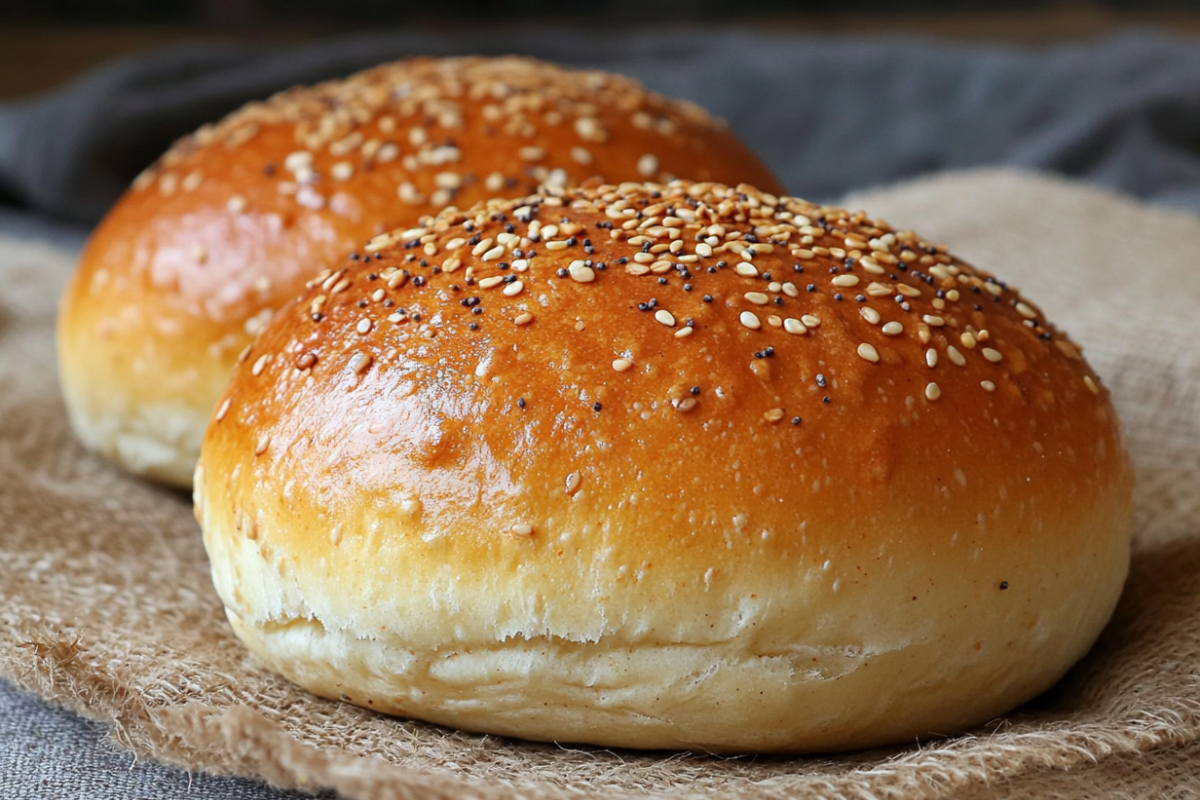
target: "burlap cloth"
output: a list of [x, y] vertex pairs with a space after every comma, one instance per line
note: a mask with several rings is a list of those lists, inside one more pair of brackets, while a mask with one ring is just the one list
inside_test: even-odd
[[0, 241], [0, 674], [52, 701], [112, 725], [112, 738], [137, 754], [194, 769], [261, 777], [278, 786], [329, 787], [353, 798], [812, 797], [1198, 797], [1200, 789], [1200, 219], [1147, 206], [1087, 187], [1025, 174], [985, 171], [949, 175], [862, 194], [847, 202], [914, 229], [1023, 288], [1076, 338], [1113, 391], [1138, 471], [1138, 524], [1131, 575], [1116, 616], [1091, 654], [1052, 691], [974, 734], [918, 746], [833, 757], [732, 759], [553, 747], [471, 735], [383, 716], [311, 697], [255, 665], [230, 633], [208, 579], [206, 560], [187, 498], [132, 480], [84, 451], [70, 435], [58, 395], [53, 350], [53, 311], [73, 255], [36, 244]]

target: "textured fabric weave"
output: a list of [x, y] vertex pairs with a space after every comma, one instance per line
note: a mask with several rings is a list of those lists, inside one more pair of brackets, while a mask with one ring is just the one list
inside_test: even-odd
[[72, 257], [46, 246], [0, 241], [0, 677], [110, 726], [112, 741], [136, 754], [193, 769], [258, 777], [280, 787], [330, 787], [352, 798], [545, 798], [620, 797], [729, 798], [1196, 797], [1200, 786], [1200, 580], [1200, 270], [1200, 219], [1051, 178], [1008, 172], [968, 172], [868, 192], [848, 202], [949, 246], [954, 253], [1017, 284], [1080, 343], [1114, 395], [1138, 472], [1138, 525], [1130, 580], [1115, 617], [1092, 653], [1049, 693], [971, 735], [915, 746], [829, 757], [732, 759], [559, 747], [463, 734], [311, 697], [257, 666], [231, 635], [209, 582], [206, 561], [187, 497], [134, 481], [82, 450], [68, 431], [54, 372], [52, 313]]

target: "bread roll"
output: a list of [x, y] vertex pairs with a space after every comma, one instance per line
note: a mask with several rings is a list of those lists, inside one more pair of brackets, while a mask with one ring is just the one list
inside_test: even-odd
[[303, 296], [276, 315], [241, 361], [208, 429], [195, 482], [197, 510], [217, 589], [236, 634], [269, 666], [320, 695], [472, 731], [606, 746], [729, 751], [834, 751], [954, 733], [980, 724], [1045, 690], [1089, 649], [1114, 608], [1126, 574], [1132, 521], [1132, 474], [1108, 394], [1075, 345], [1015, 289], [919, 238], [867, 216], [738, 187], [678, 182], [555, 191], [443, 213], [427, 226], [378, 237], [347, 261], [312, 278]]
[[561, 185], [600, 175], [614, 181], [682, 177], [752, 182], [778, 189], [770, 173], [717, 121], [692, 104], [656, 96], [628, 78], [596, 72], [571, 71], [526, 58], [405, 60], [311, 88], [292, 89], [262, 103], [255, 103], [179, 142], [139, 179], [94, 232], [62, 304], [59, 344], [62, 383], [73, 426], [85, 443], [136, 474], [189, 487], [204, 426], [237, 356], [273, 311], [292, 298], [316, 269], [334, 263], [367, 238], [395, 227], [409, 227], [447, 205], [468, 206], [487, 197], [525, 195], [543, 181]]

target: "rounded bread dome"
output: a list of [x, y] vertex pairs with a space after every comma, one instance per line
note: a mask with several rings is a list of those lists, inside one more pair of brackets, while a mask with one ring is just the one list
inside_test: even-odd
[[664, 98], [619, 75], [570, 70], [526, 58], [417, 59], [392, 63], [313, 87], [292, 89], [248, 106], [178, 142], [138, 179], [95, 231], [62, 302], [59, 333], [60, 371], [72, 424], [86, 444], [135, 473], [183, 486], [189, 486], [205, 422], [237, 356], [272, 312], [293, 297], [313, 270], [336, 262], [367, 238], [395, 227], [407, 227], [451, 204], [465, 207], [488, 197], [525, 195], [543, 181], [559, 186], [598, 176], [611, 180], [688, 178], [751, 182], [778, 189], [772, 174], [719, 122], [691, 103]]
[[320, 695], [473, 731], [610, 746], [738, 751], [831, 751], [957, 732], [993, 718], [1046, 689], [1086, 652], [1111, 614], [1126, 576], [1132, 519], [1132, 474], [1108, 394], [1070, 339], [1015, 289], [918, 237], [866, 216], [738, 186], [678, 182], [561, 189], [444, 212], [424, 226], [379, 236], [340, 265], [314, 276], [302, 296], [275, 315], [237, 367], [206, 433], [195, 483], [196, 505], [217, 588], [236, 634], [272, 668]]

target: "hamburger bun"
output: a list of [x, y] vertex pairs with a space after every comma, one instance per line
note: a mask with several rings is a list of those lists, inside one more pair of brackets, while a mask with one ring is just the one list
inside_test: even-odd
[[315, 269], [337, 262], [367, 238], [395, 227], [410, 227], [448, 204], [465, 207], [488, 197], [523, 195], [545, 180], [557, 186], [599, 176], [615, 181], [681, 177], [753, 182], [778, 189], [773, 177], [724, 126], [691, 103], [666, 99], [621, 76], [569, 70], [524, 58], [415, 59], [382, 66], [343, 80], [292, 90], [250, 105], [179, 142], [139, 178], [94, 232], [62, 303], [59, 333], [60, 375], [73, 427], [87, 445], [139, 475], [189, 487], [204, 427], [236, 358], [271, 313], [293, 297]]
[[1109, 396], [1075, 344], [1015, 289], [917, 237], [866, 216], [741, 187], [679, 182], [561, 189], [442, 214], [421, 228], [389, 233], [310, 281], [302, 296], [275, 315], [242, 360], [208, 428], [195, 481], [196, 506], [216, 586], [235, 632], [267, 665], [319, 695], [471, 731], [608, 746], [716, 751], [833, 751], [954, 733], [986, 721], [1045, 690], [1088, 650], [1114, 609], [1128, 568], [1133, 478]]

